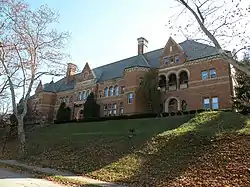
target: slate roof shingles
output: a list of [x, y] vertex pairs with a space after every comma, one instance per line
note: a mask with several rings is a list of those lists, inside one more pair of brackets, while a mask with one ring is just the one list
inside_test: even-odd
[[[125, 59], [109, 64], [92, 69], [97, 79], [97, 82], [101, 82], [112, 79], [116, 78], [123, 77], [123, 72], [125, 68], [136, 66], [145, 67], [159, 68], [160, 64], [160, 60], [159, 59], [162, 53], [163, 48], [146, 53], [145, 55], [148, 61], [148, 62], [140, 55], [135, 56]], [[179, 44], [187, 54], [187, 64], [189, 60], [190, 61], [216, 55], [218, 54], [215, 47], [200, 43], [196, 42], [192, 40], [187, 40]], [[68, 83], [66, 81], [66, 76], [58, 81], [54, 83], [54, 82], [49, 83], [44, 85], [44, 92], [60, 92], [70, 90], [74, 88], [76, 81], [74, 80]]]

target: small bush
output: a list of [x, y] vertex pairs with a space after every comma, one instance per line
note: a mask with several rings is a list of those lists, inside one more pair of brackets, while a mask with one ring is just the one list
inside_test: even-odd
[[196, 110], [191, 110], [190, 109], [189, 114], [196, 114]]
[[219, 111], [228, 112], [233, 112], [233, 110], [231, 109], [222, 109]]
[[178, 111], [177, 114], [179, 116], [183, 114], [182, 111]]
[[162, 114], [163, 117], [168, 117], [169, 115], [170, 114], [165, 112], [163, 113]]
[[207, 111], [204, 109], [199, 109], [198, 108], [197, 113], [201, 113]]
[[183, 115], [188, 115], [189, 113], [189, 111], [185, 111], [184, 110]]
[[170, 115], [171, 116], [175, 116], [177, 114], [175, 112], [171, 112]]

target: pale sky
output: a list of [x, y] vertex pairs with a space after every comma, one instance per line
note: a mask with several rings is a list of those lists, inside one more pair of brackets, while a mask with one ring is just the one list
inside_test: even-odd
[[[149, 51], [164, 47], [172, 32], [168, 28], [168, 21], [171, 15], [178, 13], [179, 8], [174, 8], [174, 0], [73, 0], [69, 1], [55, 0], [28, 0], [28, 3], [33, 7], [37, 7], [41, 5], [46, 4], [60, 14], [60, 22], [57, 26], [57, 30], [67, 31], [71, 32], [71, 38], [66, 50], [71, 56], [71, 62], [77, 64], [79, 69], [82, 70], [87, 61], [92, 69], [93, 68], [133, 56], [137, 54], [137, 37], [144, 37], [149, 41], [148, 50]], [[180, 33], [176, 36], [171, 36], [179, 43], [186, 39]], [[182, 22], [187, 23], [187, 13], [186, 15], [178, 20], [178, 24]], [[51, 77], [43, 77], [43, 83], [51, 81]], [[250, 5], [250, 0], [243, 0], [246, 6]], [[233, 47], [227, 46], [231, 51]], [[57, 80], [58, 78], [53, 79]]]

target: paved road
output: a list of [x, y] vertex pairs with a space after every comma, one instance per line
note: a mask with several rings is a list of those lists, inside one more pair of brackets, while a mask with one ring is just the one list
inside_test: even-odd
[[27, 175], [22, 174], [8, 171], [0, 168], [0, 187], [64, 187], [64, 186], [57, 184], [53, 183], [53, 182], [41, 179], [31, 178]]

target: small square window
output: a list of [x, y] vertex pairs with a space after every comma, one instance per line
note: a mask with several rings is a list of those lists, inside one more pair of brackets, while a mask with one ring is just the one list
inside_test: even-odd
[[167, 64], [169, 63], [169, 57], [167, 56], [162, 59], [164, 59], [164, 63]]
[[202, 80], [207, 80], [208, 78], [208, 72], [206, 71], [202, 71], [201, 75], [202, 73]]
[[204, 97], [203, 102], [204, 109], [210, 109], [210, 99], [209, 98], [205, 98]]
[[214, 69], [210, 69], [210, 78], [216, 78], [216, 70]]
[[179, 56], [175, 56], [175, 63], [179, 63], [179, 60], [180, 62]]
[[219, 102], [218, 97], [213, 97], [212, 100], [212, 109], [219, 109]]
[[128, 103], [131, 104], [132, 104], [133, 100], [133, 93], [129, 93], [128, 96]]

